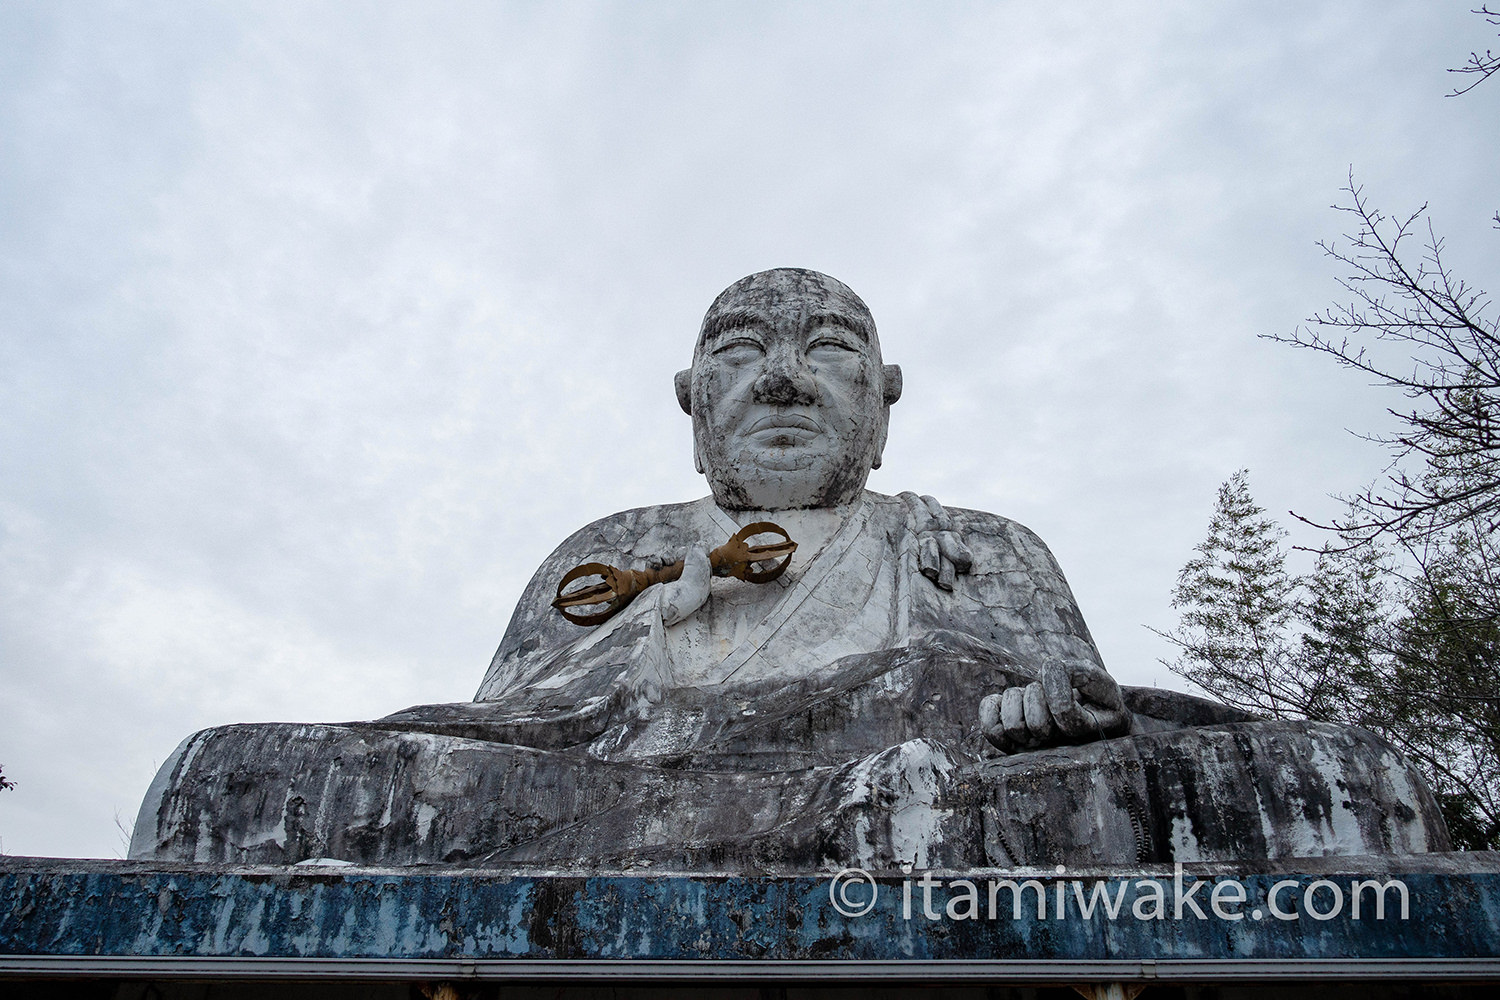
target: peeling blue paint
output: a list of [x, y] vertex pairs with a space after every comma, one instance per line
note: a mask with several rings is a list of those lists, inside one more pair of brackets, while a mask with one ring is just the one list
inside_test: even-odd
[[[1247, 895], [1238, 920], [1194, 917], [1139, 920], [1129, 914], [1153, 878], [1165, 887], [1168, 912], [1172, 909], [1171, 873], [1118, 870], [1065, 875], [1025, 873], [1047, 892], [1047, 918], [1038, 920], [1031, 889], [1019, 919], [1014, 918], [1007, 889], [997, 918], [928, 920], [922, 913], [922, 891], [913, 878], [912, 916], [904, 917], [905, 878], [899, 873], [880, 877], [874, 908], [866, 916], [844, 916], [832, 903], [827, 876], [747, 877], [511, 874], [495, 872], [401, 872], [392, 870], [180, 867], [168, 871], [148, 863], [0, 859], [0, 954], [79, 956], [268, 956], [310, 958], [439, 958], [793, 960], [989, 959], [1162, 960], [1196, 958], [1311, 959], [1342, 958], [1470, 958], [1500, 956], [1500, 866], [1495, 855], [1392, 859], [1369, 873], [1324, 867], [1237, 876]], [[1410, 917], [1399, 919], [1394, 901], [1384, 920], [1348, 918], [1277, 920], [1266, 916], [1272, 887], [1283, 881], [1278, 905], [1301, 907], [1307, 887], [1322, 878], [1342, 887], [1365, 877], [1402, 879], [1410, 894]], [[1070, 905], [1060, 921], [1053, 914], [1058, 883], [1071, 904], [1075, 877], [1088, 889], [1094, 879], [1127, 880], [1119, 917], [1085, 919]], [[1223, 867], [1195, 875], [1207, 883], [1195, 899], [1205, 911], [1215, 882], [1235, 875]], [[1005, 873], [972, 872], [952, 875], [984, 884]], [[1330, 908], [1334, 891], [1323, 886], [1312, 897], [1319, 907]], [[956, 894], [942, 889], [932, 896], [938, 913]], [[1394, 861], [1443, 870], [1392, 871]]]

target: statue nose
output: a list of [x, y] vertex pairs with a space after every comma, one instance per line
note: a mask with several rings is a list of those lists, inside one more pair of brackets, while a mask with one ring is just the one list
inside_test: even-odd
[[811, 405], [817, 402], [816, 388], [811, 375], [801, 363], [782, 355], [773, 357], [765, 370], [756, 380], [752, 387], [753, 397], [758, 402], [779, 405]]

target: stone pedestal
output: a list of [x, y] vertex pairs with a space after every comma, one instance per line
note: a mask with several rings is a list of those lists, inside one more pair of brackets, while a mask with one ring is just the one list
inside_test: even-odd
[[1400, 995], [1401, 983], [1500, 981], [1500, 854], [1302, 859], [1259, 866], [1217, 864], [1069, 869], [846, 873], [841, 876], [749, 877], [323, 867], [244, 867], [0, 858], [0, 984], [37, 991], [49, 984], [110, 983], [119, 997], [147, 982], [304, 982], [354, 979], [396, 985], [453, 983], [472, 992], [487, 983], [572, 985], [679, 982], [732, 984], [941, 983], [1014, 988], [1113, 982], [1179, 987], [1207, 983], [1246, 988], [1320, 980], [1371, 982], [1357, 996]]

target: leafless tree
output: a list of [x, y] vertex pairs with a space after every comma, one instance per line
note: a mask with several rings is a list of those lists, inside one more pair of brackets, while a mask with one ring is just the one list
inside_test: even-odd
[[[1396, 433], [1365, 436], [1389, 449], [1390, 464], [1375, 483], [1343, 499], [1346, 513], [1324, 524], [1302, 519], [1330, 532], [1312, 575], [1289, 577], [1276, 547], [1280, 529], [1253, 504], [1242, 472], [1223, 486], [1209, 537], [1183, 570], [1172, 602], [1182, 615], [1178, 629], [1164, 634], [1182, 654], [1172, 668], [1232, 704], [1280, 717], [1301, 717], [1366, 726], [1393, 742], [1424, 772], [1437, 795], [1455, 843], [1469, 849], [1500, 849], [1500, 327], [1484, 290], [1468, 285], [1451, 267], [1424, 205], [1406, 216], [1388, 216], [1372, 205], [1351, 173], [1338, 210], [1350, 216], [1350, 232], [1320, 246], [1337, 263], [1347, 300], [1313, 316], [1292, 334], [1267, 337], [1327, 356], [1403, 397], [1406, 404], [1388, 410], [1398, 420]], [[1500, 70], [1500, 58], [1487, 49], [1453, 72], [1476, 77], [1452, 95], [1464, 94]], [[1485, 6], [1473, 12], [1500, 26], [1500, 10]]]
[[[1476, 87], [1500, 69], [1500, 56], [1495, 56], [1489, 48], [1481, 55], [1477, 50], [1471, 52], [1469, 60], [1464, 66], [1447, 70], [1448, 72], [1478, 77], [1462, 87], [1456, 88], [1447, 96], [1454, 97], [1464, 94]], [[1500, 25], [1500, 9], [1492, 9], [1486, 4], [1472, 11], [1472, 13], [1483, 16], [1490, 25]]]
[[[1426, 218], [1426, 205], [1405, 217], [1389, 217], [1372, 205], [1351, 175], [1345, 191], [1349, 203], [1333, 206], [1353, 216], [1353, 232], [1340, 240], [1319, 244], [1346, 271], [1339, 280], [1351, 299], [1313, 316], [1291, 335], [1268, 335], [1270, 339], [1328, 355], [1343, 366], [1372, 377], [1378, 385], [1399, 390], [1411, 403], [1410, 408], [1390, 409], [1403, 425], [1398, 434], [1369, 436], [1392, 449], [1392, 462], [1384, 479], [1350, 498], [1349, 515], [1326, 526], [1359, 543], [1387, 533], [1409, 541], [1438, 534], [1461, 524], [1481, 523], [1491, 531], [1500, 521], [1500, 329], [1486, 294], [1458, 277], [1444, 259], [1444, 244]], [[1395, 364], [1373, 349], [1375, 341], [1402, 345], [1410, 357]]]

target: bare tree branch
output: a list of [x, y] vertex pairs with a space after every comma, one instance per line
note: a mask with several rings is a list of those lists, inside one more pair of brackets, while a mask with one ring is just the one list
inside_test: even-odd
[[[1492, 50], [1486, 49], [1482, 55], [1476, 51], [1471, 52], [1468, 63], [1458, 68], [1451, 68], [1447, 71], [1451, 73], [1478, 76], [1465, 86], [1456, 89], [1445, 96], [1454, 97], [1464, 94], [1473, 89], [1500, 70], [1500, 56], [1494, 55]], [[1500, 25], [1500, 9], [1493, 10], [1486, 4], [1470, 12], [1484, 17], [1490, 25]]]
[[[1348, 498], [1350, 516], [1317, 526], [1335, 531], [1355, 545], [1382, 535], [1445, 531], [1469, 519], [1500, 521], [1500, 325], [1491, 314], [1488, 295], [1458, 277], [1444, 259], [1444, 244], [1426, 218], [1427, 205], [1403, 217], [1389, 217], [1371, 204], [1351, 173], [1345, 191], [1349, 203], [1333, 207], [1354, 217], [1353, 232], [1338, 241], [1320, 243], [1324, 253], [1345, 270], [1339, 281], [1351, 298], [1315, 315], [1290, 335], [1268, 335], [1268, 339], [1320, 353], [1413, 401], [1412, 408], [1388, 411], [1405, 425], [1397, 434], [1367, 436], [1390, 449], [1392, 460], [1383, 480]], [[1378, 343], [1401, 345], [1409, 352], [1406, 363], [1395, 363], [1372, 349]], [[1407, 471], [1412, 461], [1420, 462], [1421, 475]]]

